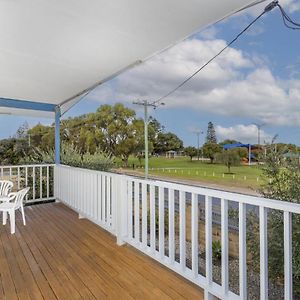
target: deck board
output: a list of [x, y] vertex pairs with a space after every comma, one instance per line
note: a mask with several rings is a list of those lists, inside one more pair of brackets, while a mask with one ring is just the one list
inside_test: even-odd
[[0, 299], [11, 300], [43, 299], [48, 300], [85, 299], [89, 300], [102, 299], [204, 299], [202, 290], [143, 254], [131, 247], [126, 245], [121, 247], [117, 246], [115, 238], [110, 234], [86, 219], [78, 219], [77, 213], [60, 203], [50, 203], [26, 207], [25, 210], [27, 225], [23, 227], [21, 217], [18, 213], [16, 220], [16, 235], [10, 235], [9, 224], [5, 226], [0, 225]]

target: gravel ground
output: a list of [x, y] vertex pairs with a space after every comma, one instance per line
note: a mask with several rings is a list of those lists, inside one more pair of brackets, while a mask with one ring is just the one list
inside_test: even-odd
[[[259, 274], [249, 269], [248, 270], [247, 275], [248, 297], [249, 300], [256, 300], [260, 298], [260, 278]], [[239, 294], [239, 263], [237, 259], [229, 258], [229, 283], [230, 291], [236, 294]], [[284, 288], [282, 285], [276, 284], [273, 282], [269, 282], [269, 300], [275, 300], [284, 299]], [[221, 283], [221, 260], [213, 260], [213, 281], [219, 284]], [[192, 256], [191, 243], [186, 241], [186, 266], [191, 269], [191, 260]], [[198, 256], [199, 264], [199, 274], [205, 276], [205, 252]], [[179, 240], [175, 238], [175, 260], [179, 263], [180, 259]], [[165, 240], [165, 255], [169, 256], [168, 255], [168, 238], [166, 235]], [[158, 240], [156, 240], [156, 248], [158, 251]], [[147, 238], [150, 239], [150, 236]]]

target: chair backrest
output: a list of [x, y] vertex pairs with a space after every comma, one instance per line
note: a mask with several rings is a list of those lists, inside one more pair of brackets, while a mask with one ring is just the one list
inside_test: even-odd
[[25, 196], [28, 192], [30, 188], [31, 187], [26, 187], [28, 188], [25, 188], [17, 192], [15, 198], [14, 204], [14, 208], [16, 209], [20, 208], [23, 202]]
[[11, 181], [5, 180], [0, 180], [0, 196], [8, 196], [9, 192], [10, 193], [13, 186], [13, 183]]

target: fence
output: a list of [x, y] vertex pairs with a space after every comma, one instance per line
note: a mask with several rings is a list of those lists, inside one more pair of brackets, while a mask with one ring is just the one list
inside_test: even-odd
[[192, 168], [194, 169], [185, 168], [182, 168], [171, 167], [167, 168], [149, 168], [149, 171], [152, 172], [162, 174], [174, 176], [174, 175], [181, 176], [195, 177], [213, 179], [211, 178], [222, 179], [241, 181], [251, 181], [262, 182], [263, 180], [262, 176], [257, 176], [249, 174], [245, 175], [242, 174], [228, 173], [213, 171], [204, 171], [201, 169]]
[[[259, 224], [259, 286], [258, 290], [260, 299], [268, 299], [268, 292], [273, 293], [273, 289], [269, 289], [268, 262], [268, 214], [270, 210], [275, 210], [283, 213], [284, 240], [284, 288], [282, 292], [284, 299], [293, 299], [292, 254], [292, 214], [300, 214], [300, 205], [279, 201], [261, 198], [168, 182], [145, 180], [129, 176], [87, 170], [65, 166], [56, 166], [55, 171], [55, 193], [56, 197], [77, 211], [82, 216], [88, 218], [117, 236], [118, 245], [126, 242], [204, 289], [206, 299], [210, 299], [212, 295], [222, 299], [247, 299], [248, 291], [251, 287], [247, 283], [247, 206], [255, 207], [254, 211], [257, 216]], [[238, 280], [238, 288], [233, 291], [230, 287], [229, 280], [230, 276], [229, 257], [229, 206], [234, 207], [238, 214]], [[220, 235], [221, 246], [220, 279], [215, 278], [213, 262], [213, 230], [213, 207], [220, 202]], [[204, 244], [199, 236], [201, 230], [205, 230]], [[199, 216], [204, 210], [205, 217], [204, 224]]]
[[30, 165], [8, 166], [0, 166], [0, 173], [1, 179], [13, 181], [14, 185], [13, 190], [19, 190], [22, 188], [29, 186], [30, 188], [28, 195], [27, 194], [25, 203], [33, 203], [37, 202], [44, 201], [54, 200], [54, 164], [42, 164], [40, 165]]
[[55, 168], [55, 192], [56, 198], [60, 200], [78, 212], [81, 217], [85, 217], [114, 234], [115, 233], [116, 215], [116, 201], [112, 197], [116, 195], [113, 191], [117, 189], [116, 185], [113, 187], [117, 180], [118, 175], [114, 174], [66, 166], [59, 166]]

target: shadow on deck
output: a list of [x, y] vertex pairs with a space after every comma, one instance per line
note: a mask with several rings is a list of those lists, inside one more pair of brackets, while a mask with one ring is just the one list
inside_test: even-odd
[[118, 247], [114, 237], [86, 219], [79, 220], [77, 214], [62, 204], [56, 203], [51, 203], [25, 207], [27, 225], [23, 227], [20, 214], [16, 215], [16, 235], [10, 235], [9, 225], [4, 226], [0, 225], [0, 299], [12, 300], [17, 299], [59, 299], [63, 300], [70, 299], [179, 299], [204, 299], [202, 290], [129, 246]]

